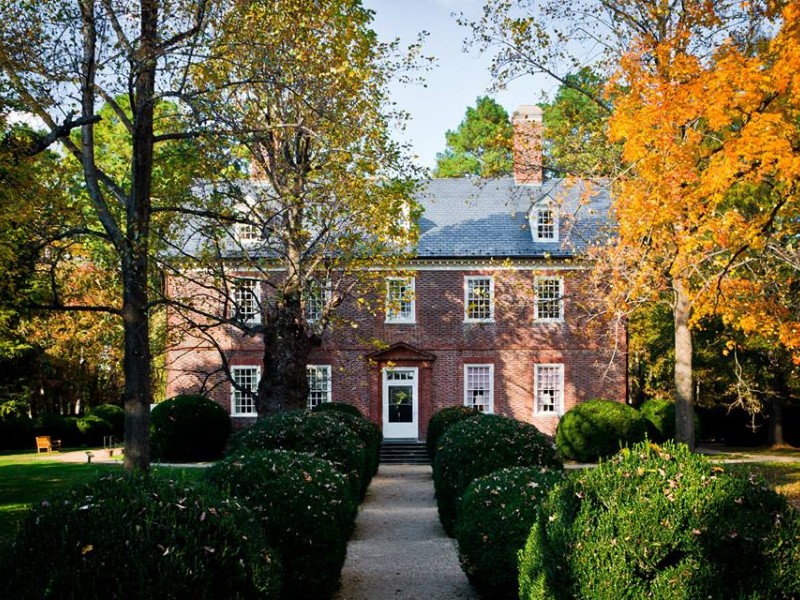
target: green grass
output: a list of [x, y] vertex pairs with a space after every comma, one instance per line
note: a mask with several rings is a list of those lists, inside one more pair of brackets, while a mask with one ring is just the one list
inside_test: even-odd
[[[5, 453], [0, 456], [0, 547], [8, 542], [13, 536], [20, 521], [25, 517], [31, 504], [39, 502], [66, 491], [74, 486], [91, 481], [109, 473], [118, 473], [122, 471], [121, 464], [94, 464], [61, 462], [43, 454], [21, 453]], [[203, 470], [190, 467], [172, 467], [152, 466], [152, 472], [195, 479], [201, 475]]]

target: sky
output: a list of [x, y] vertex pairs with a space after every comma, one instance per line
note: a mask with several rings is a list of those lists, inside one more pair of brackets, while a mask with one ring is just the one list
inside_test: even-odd
[[[419, 33], [424, 30], [429, 33], [423, 47], [423, 54], [437, 58], [435, 67], [426, 75], [426, 85], [396, 85], [392, 88], [393, 100], [399, 108], [410, 113], [411, 117], [404, 134], [397, 132], [397, 139], [411, 143], [417, 163], [426, 168], [434, 168], [436, 153], [445, 150], [445, 131], [455, 129], [464, 117], [468, 106], [474, 106], [477, 97], [487, 94], [492, 82], [489, 70], [490, 57], [479, 55], [475, 49], [466, 54], [462, 50], [463, 42], [469, 31], [456, 23], [453, 13], [461, 13], [476, 18], [481, 14], [483, 0], [362, 0], [362, 4], [375, 12], [373, 27], [381, 40], [388, 41], [398, 37], [405, 46], [415, 42]], [[526, 77], [513, 82], [508, 88], [497, 94], [490, 94], [511, 114], [519, 105], [536, 103], [541, 100], [543, 92], [552, 95], [556, 87], [553, 82], [540, 78]]]

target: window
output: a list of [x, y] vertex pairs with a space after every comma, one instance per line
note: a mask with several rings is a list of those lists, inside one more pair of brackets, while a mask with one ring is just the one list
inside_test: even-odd
[[486, 365], [464, 365], [465, 379], [464, 389], [465, 391], [465, 398], [464, 402], [465, 406], [472, 408], [476, 408], [480, 411], [486, 413], [493, 413], [493, 365], [490, 364]]
[[256, 416], [255, 395], [260, 377], [260, 368], [248, 366], [246, 367], [232, 367], [231, 372], [234, 384], [232, 385], [231, 402], [231, 414], [234, 416]]
[[548, 205], [546, 206], [534, 206], [531, 210], [529, 219], [534, 241], [547, 242], [557, 242], [559, 238], [557, 216], [557, 210], [553, 207]]
[[554, 416], [563, 414], [563, 365], [557, 364], [544, 364], [540, 365], [536, 365], [534, 371], [534, 391], [535, 403], [534, 412], [538, 415], [552, 415]]
[[314, 323], [321, 319], [326, 304], [330, 297], [330, 289], [326, 286], [322, 286], [319, 282], [311, 281], [306, 288], [306, 292], [304, 295], [304, 304], [305, 316], [308, 323]]
[[493, 299], [494, 289], [493, 277], [473, 277], [469, 276], [465, 278], [465, 321], [492, 321], [494, 318], [494, 303]]
[[555, 322], [563, 320], [563, 283], [560, 278], [546, 277], [538, 277], [535, 281], [535, 294], [534, 317], [536, 321], [544, 321]]
[[254, 324], [259, 323], [261, 319], [259, 297], [259, 291], [260, 287], [257, 281], [252, 279], [242, 279], [236, 282], [234, 289], [234, 300], [235, 318], [245, 324]]
[[415, 282], [414, 278], [407, 278], [389, 277], [387, 280], [386, 313], [386, 323], [415, 323]]
[[236, 234], [240, 243], [244, 245], [252, 245], [262, 240], [262, 236], [258, 227], [251, 223], [238, 223], [236, 226]]
[[307, 365], [307, 375], [309, 388], [308, 401], [308, 408], [312, 408], [322, 403], [331, 402], [331, 369], [330, 365]]

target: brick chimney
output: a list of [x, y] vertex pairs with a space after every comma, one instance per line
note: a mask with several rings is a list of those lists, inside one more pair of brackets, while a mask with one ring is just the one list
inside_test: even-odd
[[514, 132], [514, 177], [516, 185], [541, 185], [543, 176], [542, 171], [542, 111], [537, 105], [522, 105], [512, 114], [512, 121]]

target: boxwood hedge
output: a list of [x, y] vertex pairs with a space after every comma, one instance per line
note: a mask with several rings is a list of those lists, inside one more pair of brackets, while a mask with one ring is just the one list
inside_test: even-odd
[[435, 458], [433, 475], [439, 514], [443, 526], [448, 535], [453, 536], [458, 504], [463, 494], [474, 479], [502, 468], [517, 466], [537, 467], [542, 466], [561, 468], [561, 463], [551, 442], [532, 425], [497, 415], [483, 415], [459, 422], [447, 429], [441, 438]]
[[177, 396], [159, 403], [152, 409], [151, 416], [152, 450], [154, 458], [172, 461], [205, 461], [219, 459], [222, 455], [231, 432], [231, 418], [218, 403], [202, 395], [187, 394]]
[[613, 400], [595, 399], [577, 405], [566, 413], [559, 422], [556, 434], [556, 445], [561, 455], [566, 458], [584, 462], [591, 462], [615, 454], [621, 447], [637, 443], [645, 439], [647, 435], [647, 422], [640, 412], [629, 406]]
[[546, 598], [555, 600], [580, 598], [615, 600], [621, 598], [690, 599], [771, 599], [800, 597], [800, 516], [784, 499], [755, 477], [731, 473], [681, 446], [668, 442], [662, 447], [644, 442], [625, 450], [595, 469], [585, 470], [556, 486], [545, 501], [522, 554], [520, 565], [520, 598], [524, 600]]
[[518, 596], [518, 553], [523, 548], [536, 517], [538, 507], [553, 486], [563, 480], [563, 471], [549, 469], [545, 467], [514, 467], [500, 470], [474, 480], [467, 489], [460, 503], [455, 529], [461, 567], [471, 582], [485, 598], [516, 600]]
[[190, 598], [212, 600], [223, 598], [247, 600], [279, 598], [281, 577], [279, 555], [267, 545], [265, 536], [252, 514], [239, 504], [222, 498], [211, 490], [181, 484], [151, 476], [122, 476], [112, 475], [34, 505], [16, 537], [0, 561], [3, 597], [21, 600], [52, 598], [62, 600], [104, 600], [110, 598], [141, 600]]
[[345, 476], [336, 470], [331, 462], [308, 454], [281, 450], [247, 452], [229, 456], [212, 467], [207, 474], [208, 481], [227, 495], [248, 507], [256, 514], [270, 542], [281, 552], [284, 568], [283, 597], [295, 599], [330, 598], [337, 587], [356, 510]]
[[432, 415], [428, 424], [426, 436], [426, 446], [428, 454], [432, 461], [434, 460], [437, 447], [439, 440], [445, 431], [452, 425], [460, 421], [483, 414], [475, 408], [463, 406], [451, 406], [440, 410]]

